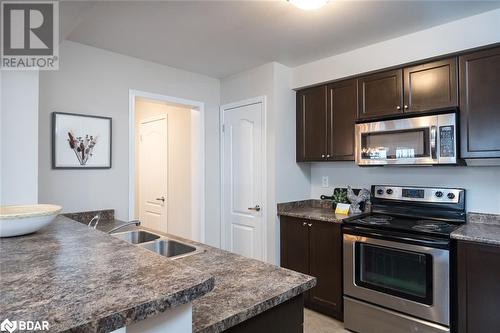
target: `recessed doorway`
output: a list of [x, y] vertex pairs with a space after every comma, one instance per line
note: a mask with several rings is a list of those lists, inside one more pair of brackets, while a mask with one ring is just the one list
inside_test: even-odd
[[198, 241], [204, 242], [204, 150], [203, 103], [161, 95], [130, 90], [130, 135], [129, 150], [130, 154], [129, 173], [129, 219], [139, 219], [144, 227]]

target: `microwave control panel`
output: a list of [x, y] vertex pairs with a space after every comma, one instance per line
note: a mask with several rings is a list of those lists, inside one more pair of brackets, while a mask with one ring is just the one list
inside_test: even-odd
[[455, 130], [453, 125], [449, 125], [445, 126], [439, 126], [440, 150], [440, 157], [455, 157]]

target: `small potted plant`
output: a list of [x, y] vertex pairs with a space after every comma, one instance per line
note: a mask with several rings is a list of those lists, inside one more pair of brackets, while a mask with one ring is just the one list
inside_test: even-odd
[[335, 188], [333, 192], [332, 196], [326, 196], [322, 195], [321, 198], [323, 200], [331, 200], [332, 202], [332, 209], [334, 209], [335, 210], [338, 203], [342, 203], [349, 204], [349, 201], [347, 197], [347, 189], [343, 188]]

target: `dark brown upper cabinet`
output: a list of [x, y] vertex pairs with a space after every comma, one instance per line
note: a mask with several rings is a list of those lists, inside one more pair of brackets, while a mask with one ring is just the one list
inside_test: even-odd
[[457, 58], [450, 58], [442, 60], [404, 68], [403, 70], [404, 90], [404, 97], [403, 112], [421, 112], [454, 107], [458, 106]]
[[342, 245], [341, 224], [282, 216], [280, 216], [280, 246], [281, 266], [290, 269], [306, 274], [309, 274], [317, 278], [317, 285], [305, 294], [305, 306], [338, 319], [343, 320], [342, 287]]
[[361, 119], [366, 119], [399, 114], [403, 113], [403, 98], [402, 69], [397, 69], [364, 76], [358, 79], [358, 96], [359, 106], [358, 117]]
[[457, 62], [456, 57], [427, 63], [378, 73], [358, 78], [359, 96], [358, 119], [369, 119], [390, 116], [399, 115], [405, 112], [422, 112], [454, 107], [458, 107], [458, 95]]
[[328, 122], [329, 126], [328, 137], [328, 144], [327, 160], [355, 160], [355, 146], [354, 142], [355, 138], [355, 121], [358, 107], [357, 86], [357, 80], [354, 79], [328, 84]]
[[499, 133], [500, 115], [500, 47], [468, 54], [459, 57], [460, 105], [461, 137], [461, 158], [500, 158], [500, 137]]
[[297, 111], [296, 133], [297, 147], [296, 157], [297, 161], [314, 161], [325, 160], [327, 153], [327, 133], [328, 129], [327, 118], [327, 87], [325, 85], [302, 90], [297, 92], [297, 103], [296, 107]]
[[460, 107], [460, 138], [461, 158], [469, 159], [500, 158], [500, 136], [497, 131], [500, 120], [500, 47], [492, 48], [466, 53], [456, 56], [367, 75], [297, 91], [297, 150], [296, 161], [301, 162], [354, 160], [355, 143], [354, 139], [355, 121], [397, 116]]
[[357, 109], [357, 81], [353, 79], [303, 90], [297, 92], [297, 161], [337, 161], [354, 160], [354, 127]]

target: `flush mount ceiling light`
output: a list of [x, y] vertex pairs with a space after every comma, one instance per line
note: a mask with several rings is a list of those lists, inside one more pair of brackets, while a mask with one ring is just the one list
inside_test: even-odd
[[320, 8], [324, 6], [328, 1], [329, 0], [286, 0], [295, 6], [301, 9], [306, 10], [315, 10]]

